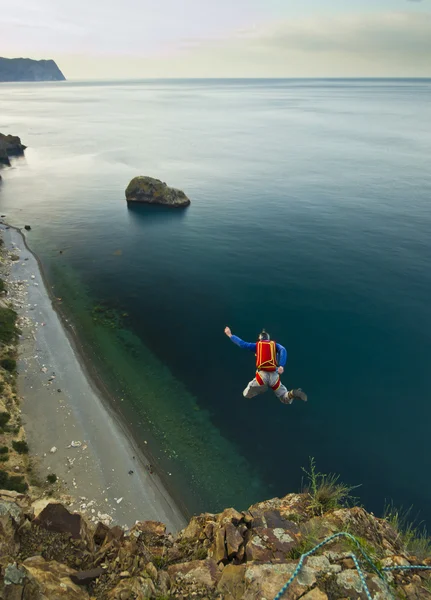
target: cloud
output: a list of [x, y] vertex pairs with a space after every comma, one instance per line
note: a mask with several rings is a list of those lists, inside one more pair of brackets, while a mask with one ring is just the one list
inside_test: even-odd
[[291, 19], [269, 25], [265, 27], [239, 31], [228, 39], [220, 39], [215, 42], [202, 42], [197, 49], [190, 51], [187, 58], [190, 66], [204, 60], [222, 76], [223, 64], [226, 77], [229, 71], [233, 76], [266, 76], [273, 77], [306, 76], [431, 76], [431, 13], [403, 13], [348, 15], [326, 18]]
[[[163, 29], [163, 37], [153, 37], [158, 29], [160, 15], [153, 14], [149, 33], [140, 21], [128, 22], [126, 29], [120, 28], [114, 35], [106, 23], [115, 16], [108, 11], [100, 21], [65, 19], [64, 14], [59, 11], [45, 26], [44, 37], [48, 47], [58, 50], [47, 55], [56, 59], [70, 78], [77, 78], [212, 77], [421, 77], [431, 76], [431, 13], [410, 11], [302, 18], [298, 17], [235, 30], [228, 34], [203, 30], [187, 31], [181, 36], [173, 34], [173, 24]], [[62, 43], [55, 45], [57, 23], [61, 28]], [[26, 38], [31, 44], [33, 35], [24, 20]], [[42, 27], [45, 22], [38, 18], [37, 22]], [[86, 22], [92, 25], [86, 30]]]

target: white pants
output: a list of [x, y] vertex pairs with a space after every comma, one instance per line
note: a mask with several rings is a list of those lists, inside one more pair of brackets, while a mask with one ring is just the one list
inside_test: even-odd
[[266, 392], [271, 387], [278, 398], [283, 399], [288, 392], [287, 388], [281, 383], [279, 374], [276, 372], [258, 371], [255, 378], [251, 381], [249, 383], [243, 392], [244, 397], [248, 398], [252, 398], [259, 394]]

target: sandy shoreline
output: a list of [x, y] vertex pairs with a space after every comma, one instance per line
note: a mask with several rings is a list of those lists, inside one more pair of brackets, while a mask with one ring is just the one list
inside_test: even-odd
[[59, 478], [63, 490], [76, 499], [71, 508], [85, 512], [95, 521], [103, 517], [108, 522], [131, 526], [137, 520], [158, 520], [164, 522], [170, 531], [175, 531], [185, 526], [186, 520], [154, 471], [151, 475], [147, 469], [148, 462], [127, 431], [86, 374], [72, 345], [68, 333], [53, 306], [36, 258], [27, 247], [21, 234], [17, 230], [0, 225], [7, 250], [19, 255], [20, 259], [12, 263], [10, 277], [10, 293], [20, 317], [23, 333], [20, 343], [19, 377], [18, 382], [20, 394], [24, 398], [21, 406], [23, 421], [32, 455], [37, 459], [41, 475], [45, 477], [49, 473], [55, 473]]

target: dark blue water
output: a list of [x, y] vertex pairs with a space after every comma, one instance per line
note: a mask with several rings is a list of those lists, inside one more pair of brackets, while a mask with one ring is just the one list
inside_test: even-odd
[[[430, 386], [431, 324], [431, 168], [431, 80], [427, 80], [201, 81], [0, 85], [0, 132], [19, 134], [29, 147], [26, 156], [3, 174], [0, 207], [15, 225], [33, 224], [29, 243], [41, 256], [52, 284], [75, 319], [82, 337], [97, 356], [115, 393], [124, 394], [125, 410], [142, 438], [151, 432], [155, 454], [191, 510], [215, 510], [227, 503], [243, 507], [254, 500], [298, 490], [309, 455], [315, 457], [320, 471], [339, 473], [346, 483], [362, 484], [357, 493], [367, 508], [381, 514], [386, 500], [409, 507], [426, 519], [431, 520]], [[246, 402], [241, 391], [253, 374], [253, 357], [232, 345], [222, 333], [225, 325], [249, 341], [264, 327], [289, 350], [289, 361], [283, 380], [290, 387], [302, 387], [309, 393], [309, 404], [282, 405], [270, 394]], [[139, 173], [154, 176], [183, 189], [193, 201], [187, 211], [125, 206], [124, 189], [131, 178]], [[118, 331], [103, 332], [90, 316], [92, 303], [101, 303], [127, 316]]]

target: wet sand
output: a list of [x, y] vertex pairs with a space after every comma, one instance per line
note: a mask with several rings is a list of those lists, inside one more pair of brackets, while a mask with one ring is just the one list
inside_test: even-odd
[[100, 520], [129, 527], [137, 520], [155, 520], [165, 522], [169, 531], [174, 532], [184, 527], [186, 520], [155, 472], [149, 472], [147, 459], [133, 441], [127, 430], [93, 384], [73, 347], [67, 331], [53, 307], [36, 259], [26, 247], [21, 233], [1, 226], [6, 247], [20, 259], [12, 263], [10, 275], [10, 293], [21, 319], [21, 335], [18, 386], [22, 398], [22, 415], [32, 456], [36, 458], [41, 476], [45, 478], [49, 473], [56, 473], [63, 491], [74, 498], [72, 509], [84, 511], [94, 521]]

